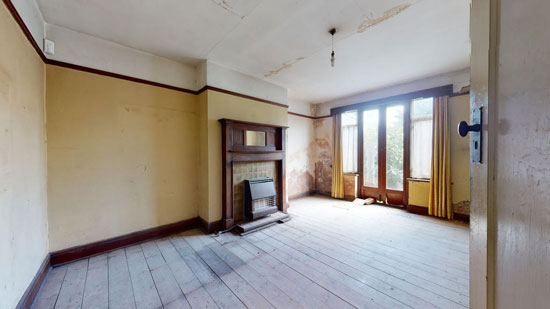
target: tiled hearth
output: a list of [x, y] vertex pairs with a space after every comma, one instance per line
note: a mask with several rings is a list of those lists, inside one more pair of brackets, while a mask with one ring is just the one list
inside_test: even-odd
[[238, 222], [243, 219], [243, 200], [244, 180], [261, 177], [269, 177], [273, 178], [277, 193], [279, 195], [279, 191], [277, 179], [277, 161], [268, 161], [264, 162], [233, 162], [233, 200], [235, 221]]

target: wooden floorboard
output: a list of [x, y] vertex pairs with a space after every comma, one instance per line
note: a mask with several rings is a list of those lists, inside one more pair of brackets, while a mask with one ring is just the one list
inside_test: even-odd
[[468, 271], [469, 229], [465, 224], [412, 214], [401, 210], [374, 205], [362, 206], [322, 197], [308, 197], [291, 201], [289, 210], [292, 220], [243, 236], [227, 233], [217, 237], [195, 230], [131, 246], [56, 267], [50, 270], [33, 304], [33, 308], [355, 308], [467, 308], [469, 303]]
[[84, 293], [82, 304], [82, 308], [108, 308], [108, 259], [106, 254], [96, 256], [89, 258], [88, 270]]

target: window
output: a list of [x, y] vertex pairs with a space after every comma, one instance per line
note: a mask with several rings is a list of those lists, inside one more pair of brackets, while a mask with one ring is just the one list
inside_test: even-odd
[[433, 107], [433, 98], [419, 98], [411, 101], [411, 132], [410, 173], [411, 178], [430, 178], [431, 170], [432, 144], [432, 139]]
[[345, 173], [357, 173], [358, 152], [357, 145], [358, 138], [357, 111], [349, 111], [341, 114], [342, 135], [343, 171]]

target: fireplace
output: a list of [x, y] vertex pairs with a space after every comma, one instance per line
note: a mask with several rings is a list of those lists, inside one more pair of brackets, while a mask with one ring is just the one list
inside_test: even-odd
[[276, 192], [273, 179], [268, 177], [261, 177], [263, 178], [248, 179], [244, 180], [244, 202], [245, 218], [248, 220], [255, 220], [277, 212]]
[[[286, 127], [274, 125], [246, 122], [228, 119], [220, 119], [222, 127], [222, 229], [229, 229], [239, 222], [252, 220], [261, 221], [268, 217], [277, 218], [287, 217], [286, 212], [287, 205], [285, 195], [285, 133]], [[246, 212], [246, 194], [250, 195], [250, 209]], [[256, 208], [251, 207], [255, 204]]]

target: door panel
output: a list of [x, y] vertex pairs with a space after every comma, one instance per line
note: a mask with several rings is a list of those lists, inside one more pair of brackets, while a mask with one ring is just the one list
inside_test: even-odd
[[392, 204], [404, 205], [406, 203], [405, 196], [405, 178], [407, 174], [405, 168], [409, 164], [405, 164], [406, 156], [406, 120], [408, 107], [405, 103], [395, 104], [389, 105], [384, 105], [364, 110], [361, 114], [360, 124], [362, 132], [360, 139], [362, 146], [360, 155], [361, 175], [362, 186], [361, 191], [363, 197], [373, 197], [380, 201]]

